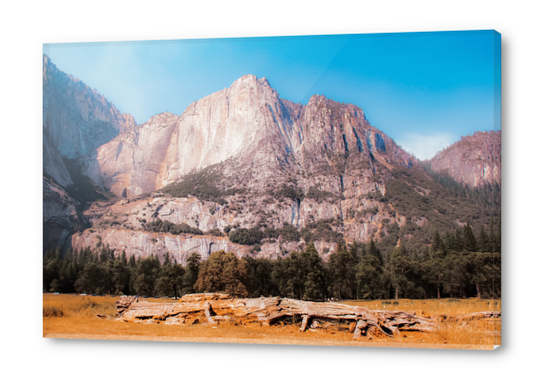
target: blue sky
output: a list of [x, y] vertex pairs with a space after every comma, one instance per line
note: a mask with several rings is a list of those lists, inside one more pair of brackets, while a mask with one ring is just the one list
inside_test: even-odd
[[138, 123], [146, 122], [152, 115], [167, 111], [180, 115], [191, 102], [229, 86], [242, 75], [249, 74], [267, 78], [282, 98], [306, 104], [312, 94], [323, 94], [332, 99], [361, 106], [372, 125], [382, 130], [404, 148], [424, 160], [465, 135], [476, 131], [500, 128], [500, 35], [492, 31], [470, 31], [466, 32], [443, 32], [247, 38], [63, 44], [45, 44], [44, 51], [61, 70], [80, 79], [100, 92], [122, 112], [132, 114]]

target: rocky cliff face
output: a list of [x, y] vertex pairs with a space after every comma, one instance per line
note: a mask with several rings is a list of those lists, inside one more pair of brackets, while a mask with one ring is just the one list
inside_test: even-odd
[[64, 244], [68, 235], [85, 224], [81, 211], [81, 204], [70, 196], [66, 190], [75, 184], [64, 159], [75, 159], [94, 152], [100, 146], [119, 134], [135, 128], [136, 124], [132, 116], [121, 113], [101, 95], [87, 86], [79, 80], [61, 71], [44, 54], [43, 61], [43, 148], [44, 200], [44, 247], [46, 248]]
[[395, 164], [412, 165], [415, 160], [397, 147], [385, 134], [369, 125], [362, 110], [357, 106], [340, 104], [321, 96], [313, 96], [306, 106], [281, 99], [265, 78], [260, 79], [248, 74], [235, 82], [230, 87], [192, 103], [181, 116], [165, 113], [152, 117], [148, 122], [124, 133], [98, 148], [96, 153], [87, 158], [85, 174], [120, 196], [136, 196], [156, 190], [176, 181], [189, 172], [229, 161], [230, 172], [249, 167], [253, 174], [264, 180], [281, 170], [292, 172], [311, 170], [329, 166], [335, 156], [355, 155], [368, 162], [374, 160], [389, 168]]
[[439, 153], [430, 160], [431, 169], [436, 172], [446, 172], [454, 179], [458, 182], [463, 183], [473, 188], [488, 185], [501, 184], [501, 131], [491, 132], [477, 132], [472, 135], [465, 137]]
[[[396, 166], [407, 168], [420, 165], [414, 158], [402, 150], [386, 135], [368, 123], [361, 108], [350, 104], [342, 104], [321, 96], [313, 96], [307, 105], [296, 104], [280, 98], [265, 78], [248, 75], [239, 79], [230, 87], [191, 104], [181, 116], [165, 113], [153, 117], [147, 122], [121, 134], [85, 157], [85, 174], [104, 187], [123, 197], [144, 199], [131, 204], [131, 212], [117, 212], [132, 215], [123, 219], [122, 224], [136, 230], [143, 225], [136, 220], [165, 220], [178, 224], [184, 223], [205, 231], [237, 225], [244, 228], [261, 227], [279, 228], [286, 224], [301, 228], [323, 219], [339, 219], [347, 221], [334, 227], [334, 232], [343, 234], [347, 242], [379, 239], [377, 233], [386, 229], [382, 221], [403, 226], [408, 218], [373, 198], [373, 194], [385, 195], [386, 187], [385, 180]], [[214, 176], [210, 186], [223, 194], [223, 203], [198, 198], [148, 197], [150, 193], [183, 179], [186, 174], [211, 170]], [[317, 246], [322, 254], [337, 249], [333, 241], [318, 241]], [[264, 243], [262, 255], [268, 249], [280, 252], [282, 248]], [[303, 195], [297, 197], [288, 195], [288, 189]], [[119, 204], [110, 208], [114, 214]], [[137, 203], [148, 204], [138, 208]]]
[[43, 127], [44, 135], [47, 135], [53, 147], [57, 149], [62, 156], [72, 159], [80, 157], [106, 143], [119, 134], [135, 126], [135, 121], [132, 116], [122, 114], [100, 94], [90, 88], [78, 79], [66, 74], [59, 70], [44, 54], [43, 61]]
[[43, 178], [43, 204], [44, 250], [60, 247], [66, 248], [71, 246], [71, 237], [72, 233], [85, 229], [88, 225], [85, 217], [79, 209], [79, 203], [69, 196], [63, 188], [58, 185], [52, 180], [47, 178]]
[[[444, 197], [445, 189], [433, 181], [418, 161], [400, 148], [385, 134], [369, 124], [361, 108], [314, 95], [305, 106], [280, 98], [265, 78], [259, 79], [251, 75], [243, 76], [230, 87], [192, 103], [181, 116], [163, 112], [138, 126], [129, 115], [122, 115], [105, 99], [78, 81], [59, 71], [45, 57], [44, 72], [44, 170], [48, 178], [44, 185], [44, 222], [51, 229], [46, 232], [49, 246], [55, 242], [75, 248], [108, 246], [113, 249], [137, 256], [162, 255], [168, 252], [182, 263], [191, 252], [198, 252], [204, 259], [215, 250], [233, 251], [238, 256], [279, 257], [304, 248], [311, 239], [324, 259], [338, 249], [338, 243], [377, 240], [386, 250], [416, 238], [423, 239], [431, 225], [449, 229], [466, 221], [475, 211], [470, 205]], [[117, 195], [115, 199], [82, 205], [69, 196], [64, 189], [81, 182], [81, 177], [89, 179], [96, 185]], [[240, 228], [276, 231], [277, 235], [262, 239], [257, 247], [235, 244], [221, 231]], [[165, 221], [199, 229], [203, 235], [153, 233], [148, 224]], [[77, 181], [69, 172], [75, 168], [79, 177]], [[435, 169], [449, 164], [435, 161]], [[462, 147], [475, 157], [482, 156]]]
[[[153, 255], [161, 259], [168, 253], [173, 260], [184, 265], [190, 254], [198, 253], [204, 261], [213, 252], [222, 250], [234, 253], [237, 257], [250, 256], [254, 258], [264, 257], [270, 259], [275, 259], [283, 256], [289, 252], [304, 249], [307, 245], [302, 242], [292, 242], [286, 243], [276, 242], [263, 244], [260, 251], [253, 251], [250, 246], [244, 246], [230, 242], [228, 238], [205, 235], [174, 235], [163, 233], [156, 233], [119, 229], [112, 229], [102, 230], [88, 229], [81, 233], [76, 233], [71, 238], [71, 248], [80, 249], [87, 247], [98, 249], [102, 246], [109, 246], [109, 248], [119, 252], [124, 251], [129, 256], [133, 255], [143, 258]], [[337, 250], [337, 244], [317, 242], [315, 246], [322, 254], [324, 259]]]
[[61, 155], [51, 142], [49, 136], [44, 134], [43, 139], [43, 171], [44, 175], [55, 180], [59, 185], [65, 188], [74, 184]]

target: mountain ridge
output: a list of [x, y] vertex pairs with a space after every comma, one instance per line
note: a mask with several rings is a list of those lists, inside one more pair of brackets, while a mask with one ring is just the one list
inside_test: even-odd
[[[356, 149], [361, 153], [366, 152], [379, 162], [389, 167], [390, 159], [403, 160], [405, 165], [412, 165], [416, 161], [414, 157], [401, 150], [385, 134], [368, 123], [361, 108], [351, 104], [342, 104], [318, 95], [312, 96], [307, 105], [297, 104], [280, 98], [265, 78], [259, 79], [252, 75], [245, 75], [233, 83], [229, 88], [216, 92], [190, 104], [180, 116], [169, 113], [160, 113], [139, 126], [135, 134], [132, 130], [121, 134], [98, 148], [96, 156], [90, 156], [86, 161], [86, 174], [96, 182], [110, 188], [119, 196], [124, 193], [128, 197], [157, 190], [191, 172], [240, 156], [256, 165], [274, 166], [303, 164], [303, 153], [305, 149], [339, 151], [343, 154]], [[393, 157], [382, 154], [387, 148], [394, 151]], [[158, 155], [158, 160], [145, 154], [150, 151]], [[314, 128], [315, 119], [321, 124]]]
[[[44, 250], [59, 245], [65, 248], [97, 248], [106, 244], [115, 250], [142, 257], [169, 253], [180, 263], [192, 252], [198, 252], [204, 259], [219, 248], [240, 255], [279, 257], [302, 248], [311, 240], [324, 258], [338, 249], [339, 244], [375, 240], [385, 252], [401, 244], [415, 250], [427, 245], [430, 228], [449, 230], [469, 222], [487, 226], [489, 218], [466, 199], [455, 200], [445, 187], [435, 182], [418, 159], [403, 150], [387, 135], [369, 123], [360, 107], [331, 100], [322, 95], [313, 95], [305, 105], [282, 99], [265, 78], [245, 74], [229, 87], [192, 102], [180, 116], [164, 111], [138, 126], [132, 117], [123, 115], [103, 97], [95, 97], [93, 90], [76, 83], [66, 83], [69, 75], [47, 74], [44, 68], [44, 143], [49, 153], [44, 161], [44, 175], [52, 177], [57, 184], [44, 177], [44, 211], [44, 232], [52, 236], [44, 242]], [[76, 201], [55, 187], [84, 186], [88, 184], [104, 191], [111, 191], [119, 197]], [[202, 236], [172, 236], [157, 227], [166, 222], [201, 231]], [[258, 243], [245, 244], [232, 242], [229, 230], [259, 235]], [[50, 214], [62, 222], [51, 222]], [[61, 229], [53, 232], [49, 224]], [[58, 75], [62, 80], [50, 80]]]

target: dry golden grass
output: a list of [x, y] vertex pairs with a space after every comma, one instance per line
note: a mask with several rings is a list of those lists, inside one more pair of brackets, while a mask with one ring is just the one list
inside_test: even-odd
[[373, 310], [391, 310], [389, 311], [401, 310], [412, 313], [423, 311], [427, 317], [436, 314], [447, 314], [451, 315], [464, 314], [483, 311], [501, 311], [501, 300], [484, 299], [480, 300], [476, 299], [439, 299], [421, 300], [401, 299], [399, 300], [374, 300], [370, 301], [354, 300], [344, 301], [345, 304], [364, 307]]
[[[97, 297], [70, 295], [58, 295], [44, 294], [43, 299], [44, 314], [43, 321], [43, 337], [62, 338], [116, 339], [203, 342], [220, 342], [284, 344], [328, 345], [442, 348], [493, 349], [494, 345], [500, 345], [500, 320], [477, 321], [466, 324], [460, 323], [440, 323], [437, 331], [430, 333], [402, 333], [400, 337], [384, 338], [364, 338], [354, 341], [346, 325], [333, 324], [325, 329], [311, 330], [304, 333], [299, 333], [299, 325], [278, 324], [268, 327], [257, 325], [236, 325], [232, 323], [223, 323], [216, 327], [208, 325], [190, 325], [185, 326], [158, 324], [139, 324], [114, 321], [116, 309], [115, 304], [117, 297]], [[402, 310], [419, 313], [423, 311], [426, 316], [434, 314], [465, 314], [479, 311], [500, 310], [500, 301], [494, 302], [471, 300], [452, 302], [446, 300], [399, 300], [397, 304], [382, 304], [382, 301], [345, 301], [346, 304], [361, 306], [371, 309]], [[145, 299], [152, 302], [171, 302], [171, 299]], [[59, 313], [63, 313], [61, 317], [54, 317]], [[96, 314], [106, 316], [100, 319]]]
[[[426, 317], [442, 314], [457, 315], [486, 311], [501, 311], [501, 301], [489, 299], [442, 299], [420, 300], [401, 299], [397, 301], [392, 300], [358, 301], [344, 301], [345, 304], [360, 306], [373, 310], [401, 310]], [[432, 333], [424, 333], [421, 342], [439, 344], [448, 344], [456, 346], [469, 345], [480, 346], [485, 349], [492, 349], [497, 345], [501, 345], [501, 319], [488, 319], [469, 322], [442, 322], [438, 324], [438, 329]]]
[[115, 304], [119, 297], [104, 296], [104, 297], [81, 296], [75, 295], [59, 295], [45, 294], [43, 298], [44, 316], [47, 311], [57, 308], [62, 312], [64, 318], [96, 318], [96, 314], [101, 314], [110, 317], [114, 317], [116, 313], [116, 306]]

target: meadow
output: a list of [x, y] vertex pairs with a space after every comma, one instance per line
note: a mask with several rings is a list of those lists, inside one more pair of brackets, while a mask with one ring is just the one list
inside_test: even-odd
[[[218, 327], [204, 324], [189, 325], [143, 324], [121, 322], [115, 320], [116, 308], [115, 304], [119, 297], [113, 296], [85, 296], [65, 294], [43, 294], [43, 337], [51, 338], [104, 339], [203, 342], [319, 345], [367, 346], [433, 348], [478, 349], [492, 349], [501, 343], [501, 319], [495, 319], [467, 322], [439, 322], [436, 330], [430, 333], [412, 332], [403, 332], [400, 336], [380, 338], [364, 337], [354, 341], [346, 326], [338, 323], [323, 329], [311, 329], [303, 333], [299, 333], [299, 325], [280, 323], [269, 327], [257, 325], [237, 325], [233, 323], [221, 323]], [[374, 310], [401, 310], [427, 317], [443, 314], [452, 315], [465, 314], [482, 311], [500, 311], [501, 304], [500, 300], [476, 299], [441, 299], [419, 300], [401, 299], [403, 300], [344, 301], [345, 304], [359, 306]], [[145, 301], [169, 303], [176, 300], [149, 298]]]

